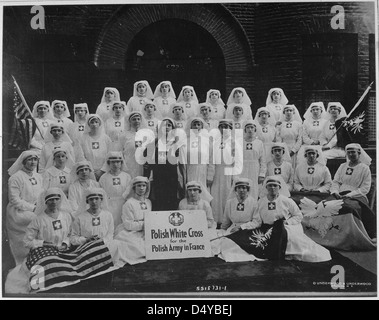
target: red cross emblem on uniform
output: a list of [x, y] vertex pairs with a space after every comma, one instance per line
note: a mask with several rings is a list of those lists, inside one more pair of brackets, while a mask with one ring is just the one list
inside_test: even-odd
[[237, 211], [244, 211], [244, 203], [238, 203], [237, 206]]
[[66, 182], [66, 177], [64, 176], [59, 176], [60, 184], [66, 184], [67, 180]]
[[121, 185], [121, 181], [120, 178], [113, 178], [113, 185]]
[[198, 142], [197, 141], [193, 141], [191, 144], [192, 149], [193, 148], [197, 148], [198, 146]]
[[253, 147], [252, 143], [247, 143], [246, 146], [246, 150], [252, 150], [253, 148]]
[[142, 146], [142, 141], [135, 141], [135, 147], [137, 148]]
[[183, 126], [183, 124], [179, 122], [180, 123], [176, 123], [177, 128], [182, 128]]
[[276, 208], [276, 203], [274, 202], [269, 202], [268, 205], [268, 210], [275, 210]]
[[218, 112], [217, 108], [214, 108], [213, 112], [215, 113], [219, 113]]
[[347, 168], [346, 173], [346, 175], [352, 175], [352, 174], [354, 170], [353, 168]]
[[115, 121], [115, 127], [120, 127], [121, 126], [121, 122], [119, 121]]
[[329, 126], [329, 130], [334, 130], [335, 128], [335, 124], [330, 124]]
[[220, 144], [220, 149], [224, 149], [225, 145], [224, 141], [223, 143], [222, 141]]
[[186, 103], [185, 106], [186, 108], [190, 108], [191, 106], [191, 104], [190, 103]]
[[110, 107], [111, 106], [107, 105], [107, 111], [109, 111]]
[[286, 126], [286, 128], [292, 128], [292, 123], [287, 123]]
[[163, 105], [168, 105], [168, 100], [167, 99], [163, 99], [162, 103], [163, 101]]
[[96, 218], [92, 218], [92, 226], [99, 226], [100, 224], [100, 217], [94, 217]]
[[48, 122], [44, 121], [42, 123], [43, 127], [48, 127], [49, 126]]
[[32, 185], [37, 185], [37, 180], [33, 177], [34, 178], [30, 178], [29, 181], [30, 181]]
[[315, 168], [311, 167], [309, 167], [308, 170], [308, 174], [313, 174], [315, 170]]
[[154, 121], [150, 121], [152, 120], [148, 121], [148, 126], [152, 127], [153, 125], [154, 127]]
[[139, 103], [142, 105], [144, 104], [144, 100], [142, 99], [138, 101], [140, 102]]
[[319, 121], [313, 121], [313, 126], [319, 126]]
[[281, 168], [275, 168], [274, 171], [275, 176], [276, 175], [280, 175], [281, 173]]
[[236, 129], [240, 129], [241, 128], [241, 124], [239, 123], [235, 123], [235, 127]]
[[63, 123], [63, 120], [59, 119], [58, 120], [57, 122], [59, 123]]
[[144, 202], [140, 202], [140, 206], [142, 210], [146, 210], [147, 208], [147, 204]]
[[84, 125], [79, 125], [78, 131], [79, 130], [80, 131], [84, 131]]
[[268, 128], [267, 127], [263, 127], [262, 130], [263, 133], [267, 133], [268, 132]]
[[92, 142], [92, 149], [99, 149], [99, 142]]
[[280, 111], [281, 110], [281, 106], [278, 105], [275, 107], [277, 111]]
[[63, 229], [62, 228], [62, 224], [60, 220], [56, 220], [52, 222], [53, 228], [55, 230]]

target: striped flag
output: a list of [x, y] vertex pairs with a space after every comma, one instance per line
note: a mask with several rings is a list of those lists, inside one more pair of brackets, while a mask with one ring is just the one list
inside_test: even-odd
[[11, 131], [10, 137], [9, 144], [13, 147], [20, 150], [26, 150], [30, 148], [30, 143], [32, 139], [37, 128], [38, 128], [30, 110], [15, 79], [13, 77], [14, 83], [14, 91], [13, 106], [14, 116]]
[[50, 247], [40, 247], [31, 250], [27, 257], [26, 265], [30, 272], [30, 285], [32, 292], [45, 291], [57, 287], [62, 287], [74, 284], [91, 277], [111, 271], [114, 265], [109, 251], [101, 238], [84, 244], [80, 246], [73, 252], [59, 252], [56, 248]]

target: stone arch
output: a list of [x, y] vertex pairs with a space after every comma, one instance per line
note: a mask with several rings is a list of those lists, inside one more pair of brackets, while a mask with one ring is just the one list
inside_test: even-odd
[[230, 91], [234, 85], [228, 79], [239, 77], [241, 81], [246, 81], [251, 74], [253, 60], [249, 43], [243, 28], [231, 13], [221, 4], [176, 4], [174, 5], [128, 5], [120, 7], [109, 20], [101, 32], [96, 45], [94, 60], [95, 65], [100, 69], [125, 70], [125, 57], [129, 45], [135, 36], [144, 28], [153, 23], [166, 19], [182, 19], [193, 22], [208, 31], [216, 41], [224, 54], [226, 73], [226, 82], [227, 90]]

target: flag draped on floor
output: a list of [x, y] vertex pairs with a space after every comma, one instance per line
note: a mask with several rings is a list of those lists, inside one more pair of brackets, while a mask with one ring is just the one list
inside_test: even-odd
[[84, 244], [80, 246], [73, 252], [59, 252], [56, 248], [46, 246], [32, 249], [28, 255], [26, 265], [30, 272], [30, 284], [32, 292], [45, 291], [57, 287], [62, 287], [74, 284], [94, 276], [105, 273], [107, 270], [111, 271], [113, 266], [112, 258], [108, 249], [104, 244], [103, 240], [99, 239]]
[[14, 88], [13, 109], [14, 115], [9, 142], [12, 147], [21, 150], [26, 150], [30, 148], [30, 142], [33, 137], [35, 132], [38, 128], [30, 110], [15, 79], [13, 77], [14, 83]]

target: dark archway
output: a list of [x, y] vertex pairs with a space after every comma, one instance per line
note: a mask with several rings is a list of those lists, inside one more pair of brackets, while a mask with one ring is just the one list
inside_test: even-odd
[[205, 101], [206, 93], [209, 88], [218, 88], [224, 96], [225, 92], [225, 63], [223, 54], [221, 49], [210, 33], [195, 23], [186, 20], [178, 19], [166, 19], [151, 24], [139, 32], [133, 39], [129, 45], [126, 56], [126, 79], [128, 88], [132, 88], [135, 81], [144, 79], [148, 80], [153, 90], [160, 81], [170, 80], [173, 84], [177, 96], [184, 85], [193, 85], [198, 96], [200, 102]]

